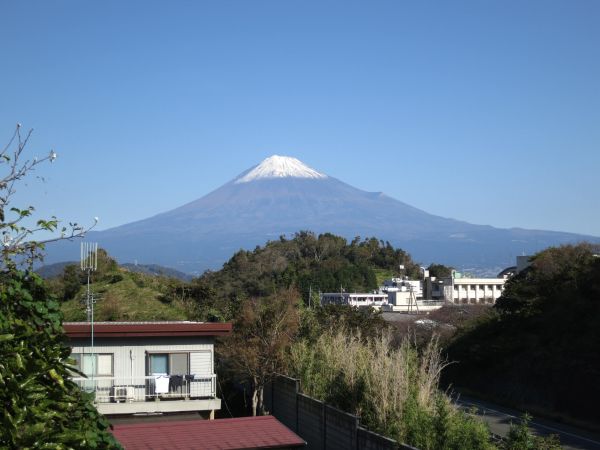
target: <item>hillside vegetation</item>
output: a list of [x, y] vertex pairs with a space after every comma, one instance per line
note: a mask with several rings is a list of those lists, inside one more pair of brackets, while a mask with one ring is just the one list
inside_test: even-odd
[[239, 250], [219, 271], [206, 273], [192, 281], [190, 294], [195, 300], [197, 318], [207, 320], [216, 318], [230, 319], [235, 316], [240, 301], [247, 298], [269, 296], [281, 290], [292, 288], [298, 290], [305, 304], [318, 302], [318, 292], [364, 292], [376, 289], [382, 278], [397, 273], [398, 265], [403, 264], [407, 274], [418, 277], [419, 267], [407, 253], [375, 238], [361, 239], [357, 237], [349, 243], [344, 238], [327, 233], [318, 236], [310, 232], [299, 232], [292, 239], [280, 238], [252, 251]]
[[389, 333], [382, 333], [376, 337], [364, 339], [356, 329], [335, 329], [323, 330], [318, 339], [302, 339], [292, 345], [290, 355], [290, 372], [301, 380], [300, 384], [304, 392], [340, 409], [359, 415], [362, 424], [369, 429], [422, 449], [492, 449], [497, 448], [491, 441], [489, 431], [484, 423], [463, 412], [453, 404], [448, 396], [438, 389], [439, 375], [444, 366], [436, 341], [432, 340], [420, 353], [408, 337], [395, 345]]
[[[407, 253], [375, 238], [364, 239], [356, 238], [349, 243], [344, 238], [330, 234], [316, 235], [310, 232], [299, 232], [291, 239], [281, 238], [250, 251], [240, 250], [217, 272], [208, 271], [190, 282], [175, 278], [134, 272], [117, 264], [103, 249], [99, 251], [98, 270], [92, 273], [91, 290], [98, 299], [95, 309], [95, 320], [198, 320], [207, 321], [232, 320], [236, 317], [242, 300], [254, 297], [265, 297], [286, 289], [296, 288], [306, 305], [318, 302], [318, 292], [369, 291], [377, 288], [382, 279], [395, 274], [399, 264], [403, 264], [407, 274], [418, 276], [418, 267]], [[84, 303], [86, 276], [75, 264], [64, 266], [61, 274], [47, 282], [54, 295], [63, 300], [62, 310], [67, 321], [86, 320]]]
[[[176, 292], [182, 282], [176, 279], [133, 272], [121, 267], [103, 250], [99, 250], [98, 271], [92, 272], [90, 289], [97, 301], [94, 309], [96, 321], [109, 321], [186, 320], [189, 314], [184, 299], [177, 297]], [[61, 276], [46, 281], [54, 295], [63, 300], [61, 307], [65, 321], [77, 321], [86, 320], [86, 313], [84, 301], [86, 291], [87, 277], [77, 265], [66, 265]]]
[[490, 314], [482, 317], [459, 334], [448, 347], [448, 358], [459, 363], [448, 367], [445, 372], [446, 381], [523, 408], [600, 424], [600, 416], [597, 406], [600, 402], [600, 271], [600, 259], [590, 245], [580, 244], [547, 249], [534, 257], [530, 268], [508, 281], [503, 294]]

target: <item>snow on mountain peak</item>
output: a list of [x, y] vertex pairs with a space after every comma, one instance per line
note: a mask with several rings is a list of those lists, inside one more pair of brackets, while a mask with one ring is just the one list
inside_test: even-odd
[[274, 155], [267, 158], [243, 176], [234, 181], [237, 183], [243, 183], [263, 179], [281, 178], [288, 177], [318, 179], [325, 179], [327, 176], [309, 167], [299, 160], [292, 157]]

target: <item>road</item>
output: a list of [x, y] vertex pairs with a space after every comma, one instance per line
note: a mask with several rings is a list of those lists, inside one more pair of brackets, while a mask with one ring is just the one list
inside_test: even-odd
[[[562, 424], [539, 418], [534, 416], [529, 426], [539, 435], [545, 435], [556, 434], [560, 436], [561, 445], [566, 449], [586, 449], [584, 450], [600, 449], [600, 436], [593, 433]], [[468, 409], [474, 407], [478, 410], [476, 414], [488, 424], [492, 432], [500, 436], [506, 436], [509, 430], [511, 422], [514, 423], [518, 422], [522, 414], [521, 412], [469, 397], [461, 394], [455, 402], [463, 408]]]

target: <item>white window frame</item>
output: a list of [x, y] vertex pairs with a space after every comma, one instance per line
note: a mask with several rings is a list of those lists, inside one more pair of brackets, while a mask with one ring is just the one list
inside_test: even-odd
[[[84, 373], [82, 365], [82, 358], [94, 356], [95, 360], [92, 365], [95, 373], [84, 374], [89, 377], [91, 376], [96, 377], [114, 377], [114, 353], [98, 352], [92, 353], [80, 352], [76, 352], [71, 354], [71, 358], [76, 360], [74, 367], [77, 368], [80, 372]], [[110, 366], [110, 373], [99, 373], [98, 370], [99, 366], [98, 361], [98, 356], [109, 356], [111, 361]]]

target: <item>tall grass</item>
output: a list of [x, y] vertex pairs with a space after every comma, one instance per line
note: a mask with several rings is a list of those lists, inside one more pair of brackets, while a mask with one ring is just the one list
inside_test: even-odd
[[423, 351], [418, 352], [408, 339], [404, 339], [399, 346], [393, 347], [390, 334], [385, 333], [378, 338], [365, 341], [361, 336], [342, 331], [324, 333], [315, 342], [301, 341], [294, 344], [290, 352], [290, 366], [292, 373], [300, 379], [302, 388], [305, 393], [359, 416], [363, 425], [372, 430], [422, 449], [457, 448], [482, 449], [495, 448], [489, 441], [490, 435], [485, 425], [457, 409], [446, 395], [438, 390], [439, 376], [445, 364], [436, 340], [432, 340]]

